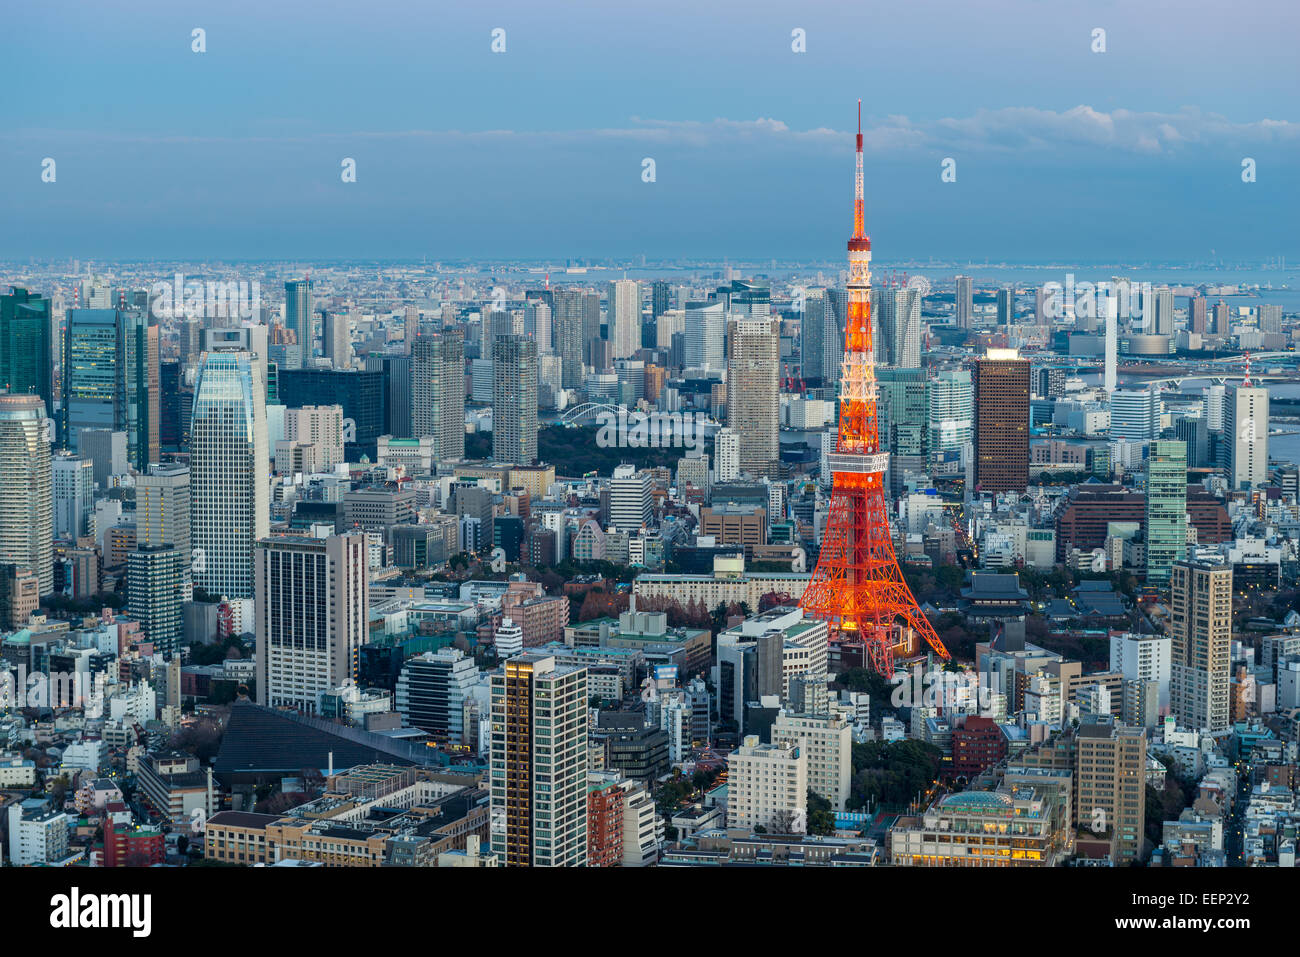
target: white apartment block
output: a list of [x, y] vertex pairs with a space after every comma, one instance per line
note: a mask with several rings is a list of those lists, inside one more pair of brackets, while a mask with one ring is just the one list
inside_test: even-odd
[[751, 830], [762, 825], [768, 832], [791, 833], [807, 833], [806, 793], [808, 786], [808, 765], [802, 749], [796, 745], [761, 744], [756, 734], [745, 737], [743, 745], [728, 756], [728, 799], [727, 810], [728, 826]]
[[830, 802], [835, 811], [842, 812], [847, 809], [852, 773], [851, 747], [852, 743], [852, 726], [847, 713], [842, 711], [827, 715], [796, 714], [782, 710], [772, 728], [773, 743], [783, 747], [798, 747], [806, 757], [808, 788]]

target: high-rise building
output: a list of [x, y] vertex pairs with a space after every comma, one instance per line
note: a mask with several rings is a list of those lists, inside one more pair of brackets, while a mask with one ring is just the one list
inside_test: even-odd
[[523, 335], [536, 341], [539, 356], [552, 354], [554, 350], [552, 310], [548, 302], [531, 298], [525, 304], [523, 324]]
[[309, 405], [298, 408], [286, 408], [284, 412], [284, 441], [313, 446], [312, 460], [316, 463], [316, 471], [326, 472], [333, 471], [336, 465], [345, 461], [345, 428], [342, 405]]
[[48, 412], [54, 409], [53, 381], [52, 374], [55, 365], [52, 347], [53, 332], [50, 300], [38, 294], [29, 293], [25, 288], [12, 286], [7, 294], [0, 295], [0, 391], [16, 394], [35, 394], [41, 398]]
[[1145, 526], [1146, 542], [1147, 582], [1162, 585], [1169, 580], [1173, 564], [1186, 558], [1187, 521], [1187, 457], [1185, 443], [1175, 440], [1159, 440], [1152, 443], [1147, 461]]
[[927, 467], [929, 430], [928, 413], [928, 382], [925, 372], [919, 368], [900, 368], [888, 367], [877, 370], [878, 394], [878, 427], [881, 444], [890, 454], [888, 475], [891, 492], [896, 495], [900, 493], [906, 472], [923, 472]]
[[726, 360], [725, 338], [728, 333], [726, 314], [721, 303], [690, 303], [685, 311], [683, 334], [683, 367], [695, 369], [722, 369]]
[[442, 461], [464, 459], [465, 411], [465, 371], [463, 338], [457, 330], [447, 330], [437, 335], [417, 337], [413, 347], [411, 362], [411, 414], [413, 438], [432, 436], [435, 441], [435, 457]]
[[412, 357], [409, 353], [405, 355], [367, 355], [364, 366], [367, 372], [381, 372], [384, 384], [384, 417], [383, 434], [399, 438], [412, 438]]
[[996, 293], [996, 322], [999, 327], [1009, 326], [1014, 321], [1014, 313], [1015, 291], [1010, 287], [1000, 287]]
[[800, 375], [805, 380], [822, 381], [825, 376], [825, 338], [826, 326], [825, 317], [827, 306], [824, 289], [811, 289], [806, 292], [804, 300], [804, 310], [800, 320]]
[[1119, 725], [1109, 716], [1092, 716], [1083, 722], [1075, 735], [1076, 757], [1075, 765], [1077, 802], [1075, 813], [1077, 824], [1098, 833], [1110, 833], [1114, 848], [1114, 863], [1119, 866], [1128, 865], [1141, 857], [1145, 830], [1146, 761], [1147, 745], [1145, 728]]
[[964, 369], [943, 369], [936, 372], [929, 384], [929, 449], [933, 456], [951, 452], [960, 454], [974, 440], [974, 398], [973, 383], [970, 370]]
[[1261, 304], [1258, 308], [1258, 328], [1261, 333], [1270, 334], [1282, 333], [1282, 306], [1275, 304]]
[[732, 481], [740, 477], [740, 439], [738, 431], [728, 428], [723, 428], [716, 433], [714, 441], [714, 477], [717, 482]]
[[956, 325], [962, 329], [970, 329], [973, 324], [973, 281], [971, 277], [963, 276], [956, 276], [955, 281], [955, 313]]
[[638, 350], [640, 343], [641, 308], [639, 284], [633, 280], [622, 279], [608, 282], [608, 336], [612, 349], [612, 357], [616, 360], [629, 357]]
[[652, 283], [651, 290], [651, 314], [653, 321], [657, 319], [671, 308], [671, 297], [669, 284], [662, 280], [657, 280]]
[[562, 360], [562, 385], [564, 389], [581, 389], [584, 381], [584, 365], [589, 363], [591, 342], [599, 338], [600, 320], [599, 294], [581, 289], [557, 289], [552, 291], [553, 301], [553, 326], [555, 334], [555, 348]]
[[[40, 584], [35, 572], [28, 568], [12, 564], [0, 564], [0, 631], [6, 632], [18, 630], [26, 626], [32, 613], [38, 611], [40, 599]], [[0, 683], [0, 692], [4, 690]], [[4, 694], [0, 693], [1, 702]]]
[[34, 572], [39, 582], [39, 595], [46, 596], [53, 592], [53, 530], [54, 526], [50, 432], [42, 399], [36, 394], [0, 394], [0, 564], [10, 564]]
[[1220, 300], [1213, 306], [1213, 331], [1215, 335], [1226, 336], [1231, 334], [1231, 315], [1230, 308], [1224, 300]]
[[1233, 570], [1231, 566], [1188, 561], [1173, 564], [1171, 576], [1171, 632], [1170, 708], [1179, 724], [1191, 730], [1223, 731], [1230, 726], [1229, 693], [1232, 631], [1232, 592]]
[[248, 351], [205, 352], [199, 369], [192, 422], [191, 495], [191, 544], [194, 551], [194, 582], [210, 593], [234, 599], [254, 597], [253, 555], [256, 542], [269, 534], [270, 469], [264, 388], [258, 363]]
[[781, 834], [807, 833], [807, 817], [808, 764], [804, 750], [798, 743], [778, 744], [762, 744], [756, 734], [744, 738], [742, 746], [728, 754], [728, 826], [749, 829], [761, 826], [770, 832]]
[[830, 714], [805, 714], [781, 711], [772, 727], [772, 743], [783, 748], [796, 747], [805, 755], [807, 767], [807, 785], [810, 790], [830, 802], [833, 810], [839, 812], [846, 811], [852, 776], [852, 726], [845, 712]]
[[91, 533], [91, 518], [94, 507], [94, 490], [93, 463], [90, 459], [61, 450], [52, 456], [52, 482], [54, 509], [54, 535], [56, 539], [72, 542]]
[[1190, 332], [1204, 335], [1207, 331], [1207, 302], [1204, 296], [1198, 295], [1188, 296], [1188, 328]]
[[586, 667], [574, 665], [558, 665], [554, 656], [526, 651], [507, 660], [491, 677], [490, 828], [493, 852], [508, 866], [585, 866], [587, 859], [588, 688]]
[[136, 481], [136, 520], [137, 542], [143, 546], [174, 545], [186, 559], [188, 566], [191, 550], [191, 504], [190, 469], [182, 464], [153, 465], [147, 474], [139, 476]]
[[1116, 390], [1110, 394], [1110, 409], [1109, 432], [1111, 438], [1143, 442], [1152, 439], [1160, 433], [1162, 402], [1158, 388], [1151, 386], [1140, 390]]
[[447, 647], [435, 652], [428, 652], [409, 658], [403, 663], [395, 693], [395, 708], [402, 715], [405, 725], [423, 730], [444, 746], [456, 747], [466, 745], [476, 748], [478, 742], [467, 737], [469, 730], [465, 721], [466, 703], [472, 700], [474, 687], [478, 682], [479, 672], [474, 660], [458, 649]]
[[1172, 289], [1166, 286], [1155, 287], [1151, 292], [1153, 311], [1148, 313], [1152, 320], [1152, 326], [1148, 331], [1156, 335], [1167, 336], [1174, 336], [1174, 295]]
[[259, 703], [273, 707], [291, 707], [310, 714], [316, 713], [320, 694], [356, 681], [360, 648], [367, 640], [369, 586], [366, 538], [361, 532], [317, 538], [285, 535], [261, 538], [256, 548], [256, 589], [257, 691]]
[[738, 434], [740, 441], [740, 470], [754, 476], [775, 475], [779, 469], [779, 320], [763, 319], [732, 319], [728, 325], [727, 407], [728, 427]]
[[311, 279], [286, 280], [285, 287], [284, 328], [293, 332], [299, 349], [294, 353], [298, 361], [289, 363], [288, 368], [301, 368], [312, 355], [314, 342], [313, 326], [314, 320], [314, 307]]
[[1028, 443], [1030, 362], [1013, 349], [988, 349], [984, 358], [976, 359], [973, 380], [976, 423], [974, 441], [976, 487], [983, 492], [1022, 491], [1027, 487], [1029, 454]]
[[128, 460], [138, 471], [159, 460], [159, 427], [160, 417], [158, 327], [144, 313], [111, 309], [69, 309], [64, 338], [62, 374], [62, 445], [76, 452], [80, 429], [106, 429], [126, 432]]
[[521, 465], [532, 465], [537, 461], [538, 407], [538, 358], [536, 341], [512, 335], [497, 340], [493, 345], [492, 361], [493, 379], [493, 412], [492, 455], [495, 460]]
[[610, 484], [609, 501], [609, 514], [610, 524], [621, 532], [636, 532], [651, 522], [653, 480], [648, 472], [638, 473], [634, 465], [621, 465], [615, 468]]
[[140, 545], [129, 555], [127, 578], [127, 605], [129, 614], [140, 622], [145, 635], [155, 646], [155, 653], [169, 655], [179, 652], [183, 637], [183, 605], [192, 596], [189, 576], [190, 556], [174, 545]]
[[1239, 385], [1228, 385], [1224, 402], [1223, 435], [1224, 464], [1231, 489], [1251, 489], [1268, 481], [1269, 417], [1269, 394], [1266, 388], [1253, 386], [1248, 378]]
[[350, 329], [350, 317], [348, 313], [336, 310], [331, 310], [325, 314], [324, 325], [324, 349], [332, 367], [337, 370], [345, 370], [350, 367], [352, 352]]
[[879, 339], [875, 340], [877, 363], [884, 366], [913, 369], [921, 366], [921, 290], [912, 286], [874, 287], [872, 310], [879, 332]]

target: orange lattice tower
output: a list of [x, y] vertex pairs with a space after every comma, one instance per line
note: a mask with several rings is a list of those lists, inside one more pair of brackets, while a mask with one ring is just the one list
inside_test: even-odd
[[853, 234], [848, 243], [849, 273], [844, 357], [842, 362], [839, 425], [836, 449], [826, 457], [833, 476], [831, 507], [817, 565], [800, 604], [809, 614], [830, 623], [833, 641], [863, 643], [869, 667], [885, 677], [893, 676], [895, 648], [916, 648], [921, 638], [945, 660], [951, 657], [917, 604], [902, 576], [891, 540], [884, 483], [889, 454], [880, 448], [870, 312], [870, 239], [865, 235], [862, 142], [859, 101]]

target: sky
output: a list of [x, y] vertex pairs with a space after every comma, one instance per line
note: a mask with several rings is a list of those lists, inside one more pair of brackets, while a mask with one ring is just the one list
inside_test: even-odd
[[[868, 222], [877, 261], [1120, 262], [1300, 260], [1295, 224], [1300, 207], [1300, 62], [1295, 49], [1300, 7], [1291, 0], [1083, 0], [836, 2], [572, 0], [518, 2], [231, 0], [44, 0], [8, 8], [0, 41], [6, 77], [0, 97], [0, 257], [11, 259], [530, 259], [670, 258], [839, 260], [849, 231], [857, 99], [862, 98]], [[355, 161], [355, 182], [342, 181], [344, 159]], [[193, 52], [193, 30], [202, 28], [205, 52]], [[1243, 182], [1244, 161], [1253, 159], [1254, 182]], [[504, 53], [491, 49], [503, 29]]]

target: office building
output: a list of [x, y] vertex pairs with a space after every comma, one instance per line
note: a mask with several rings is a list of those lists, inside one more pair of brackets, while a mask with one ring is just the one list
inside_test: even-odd
[[726, 313], [721, 303], [689, 303], [684, 316], [682, 364], [684, 368], [722, 370], [726, 361], [725, 347], [728, 330]]
[[1173, 564], [1186, 558], [1187, 522], [1187, 461], [1185, 443], [1175, 440], [1159, 440], [1152, 443], [1147, 461], [1145, 518], [1147, 583], [1160, 585], [1168, 582]]
[[1232, 630], [1232, 589], [1233, 571], [1231, 566], [1184, 561], [1173, 564], [1171, 578], [1170, 629], [1171, 640], [1170, 699], [1171, 712], [1181, 726], [1193, 730], [1222, 731], [1229, 726], [1229, 690]]
[[292, 369], [301, 368], [313, 354], [314, 338], [314, 306], [311, 279], [286, 280], [285, 287], [284, 328], [293, 332], [298, 349], [294, 354], [297, 358], [297, 362], [292, 362], [285, 368]]
[[912, 286], [886, 286], [872, 289], [872, 310], [878, 337], [874, 344], [876, 365], [910, 369], [920, 368], [922, 331], [921, 310], [921, 290]]
[[1222, 447], [1225, 454], [1225, 466], [1230, 486], [1233, 490], [1250, 489], [1266, 483], [1268, 478], [1269, 421], [1270, 409], [1269, 394], [1266, 388], [1251, 385], [1248, 379], [1239, 385], [1228, 386], [1224, 400], [1223, 433]]
[[640, 347], [641, 306], [640, 299], [640, 286], [636, 281], [624, 279], [610, 282], [608, 288], [607, 334], [611, 344], [612, 358], [616, 360], [632, 356]]
[[1148, 441], [1159, 435], [1162, 410], [1159, 388], [1149, 387], [1141, 390], [1116, 390], [1110, 394], [1110, 415], [1109, 434], [1112, 440], [1123, 439], [1138, 442]]
[[537, 459], [538, 409], [538, 358], [536, 341], [512, 335], [497, 340], [493, 345], [492, 358], [493, 382], [493, 411], [492, 456], [497, 461], [531, 466]]
[[174, 545], [182, 555], [189, 556], [191, 549], [191, 508], [190, 469], [182, 465], [153, 465], [147, 474], [136, 477], [136, 517], [137, 543], [149, 546]]
[[54, 538], [75, 543], [80, 538], [91, 534], [91, 521], [94, 505], [94, 489], [93, 466], [92, 460], [62, 450], [52, 456], [52, 483], [55, 521], [54, 526]]
[[0, 391], [12, 394], [33, 394], [41, 398], [47, 410], [54, 410], [53, 379], [52, 375], [55, 362], [52, 347], [53, 330], [50, 299], [13, 285], [7, 294], [0, 295]]
[[377, 439], [384, 433], [386, 385], [382, 371], [347, 370], [343, 371], [325, 368], [309, 368], [278, 372], [280, 394], [286, 407], [295, 409], [340, 405], [344, 422], [344, 453], [348, 461], [358, 461], [363, 454], [373, 460], [377, 452]]
[[728, 322], [727, 425], [739, 438], [739, 471], [757, 477], [779, 475], [779, 432], [779, 321], [767, 319], [737, 319]]
[[1147, 748], [1145, 728], [1120, 725], [1108, 716], [1089, 716], [1084, 719], [1075, 736], [1077, 750], [1075, 763], [1076, 819], [1079, 825], [1110, 839], [1114, 863], [1118, 866], [1126, 866], [1141, 858], [1144, 843]]
[[954, 453], [960, 455], [974, 442], [974, 387], [969, 369], [943, 369], [936, 372], [929, 384], [928, 394], [929, 414], [929, 431], [928, 448], [932, 456]]
[[256, 541], [269, 535], [269, 462], [264, 385], [260, 378], [260, 368], [251, 354], [243, 351], [205, 352], [199, 368], [192, 423], [191, 492], [191, 545], [194, 551], [194, 583], [211, 594], [231, 598], [252, 598], [254, 594], [253, 554]]
[[64, 333], [62, 380], [61, 442], [65, 447], [78, 452], [78, 437], [81, 429], [103, 429], [126, 432], [128, 460], [138, 470], [143, 471], [149, 463], [159, 461], [159, 430], [160, 418], [158, 326], [142, 313], [112, 309], [70, 309]]
[[620, 531], [636, 532], [648, 525], [652, 519], [652, 498], [653, 482], [649, 472], [637, 472], [635, 466], [625, 464], [616, 467], [610, 483], [609, 500], [609, 524]]
[[588, 689], [586, 667], [558, 664], [553, 656], [526, 651], [507, 660], [491, 677], [491, 727], [490, 758], [492, 851], [508, 866], [584, 866], [587, 862]]
[[320, 694], [356, 681], [360, 646], [366, 642], [369, 589], [365, 534], [355, 533], [318, 538], [275, 536], [258, 540], [256, 552], [256, 597], [257, 687], [258, 703], [275, 707], [289, 707], [311, 714], [316, 713]]
[[567, 389], [582, 389], [585, 376], [584, 367], [589, 361], [591, 341], [599, 339], [600, 319], [599, 294], [581, 289], [557, 289], [552, 291], [554, 346], [562, 361], [562, 388]]
[[467, 746], [477, 749], [477, 739], [465, 721], [467, 704], [472, 701], [474, 687], [479, 681], [479, 672], [474, 660], [455, 648], [448, 647], [435, 652], [426, 652], [408, 659], [404, 662], [396, 685], [395, 708], [402, 716], [404, 725], [421, 729], [445, 747], [456, 749]]
[[976, 360], [974, 377], [975, 430], [974, 443], [976, 488], [982, 492], [1023, 491], [1028, 483], [1028, 448], [1030, 363], [1013, 349], [989, 349], [984, 357]]

